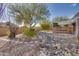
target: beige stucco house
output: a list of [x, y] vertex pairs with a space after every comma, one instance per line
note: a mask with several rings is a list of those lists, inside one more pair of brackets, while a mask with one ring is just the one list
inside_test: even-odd
[[78, 12], [74, 15], [76, 16], [73, 16], [70, 20], [66, 21], [57, 22], [55, 23], [54, 21], [53, 26], [53, 33], [61, 33], [74, 34], [75, 36], [79, 36], [79, 12]]

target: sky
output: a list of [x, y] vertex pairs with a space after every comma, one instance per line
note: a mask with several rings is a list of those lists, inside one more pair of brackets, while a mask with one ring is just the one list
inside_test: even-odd
[[74, 16], [79, 10], [79, 4], [75, 3], [50, 3], [45, 5], [47, 6], [50, 13], [51, 14], [49, 18], [51, 21], [54, 17], [59, 16], [66, 16], [70, 18]]

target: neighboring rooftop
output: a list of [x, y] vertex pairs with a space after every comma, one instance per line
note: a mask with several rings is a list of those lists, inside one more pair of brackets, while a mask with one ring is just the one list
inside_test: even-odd
[[73, 19], [77, 17], [79, 17], [79, 12], [78, 12], [71, 18]]

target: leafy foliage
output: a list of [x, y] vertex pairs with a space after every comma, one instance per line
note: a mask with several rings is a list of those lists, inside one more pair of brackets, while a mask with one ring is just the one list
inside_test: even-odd
[[[33, 27], [34, 27], [39, 20], [42, 20], [46, 18], [48, 14], [48, 11], [45, 5], [43, 4], [39, 4], [34, 3], [30, 4], [12, 4], [9, 6], [10, 12], [11, 15], [15, 18], [18, 23], [19, 21], [19, 23], [23, 21], [26, 26], [28, 23], [29, 27]], [[33, 26], [32, 25], [35, 23], [35, 25]]]
[[20, 4], [10, 4], [9, 7], [10, 11], [9, 12], [12, 17], [14, 17], [14, 19], [18, 22], [16, 23], [20, 23], [24, 22], [24, 26], [28, 26], [28, 28], [24, 30], [24, 34], [29, 37], [31, 37], [35, 36], [37, 32], [36, 33], [33, 29], [37, 23], [41, 20], [45, 19], [48, 15], [48, 11], [49, 12], [45, 5], [43, 4], [38, 4], [34, 3], [28, 4], [29, 3], [25, 4], [24, 3]]
[[46, 20], [45, 20], [41, 22], [41, 26], [42, 30], [50, 30], [52, 28], [51, 24], [52, 23]]
[[31, 38], [37, 35], [37, 33], [34, 29], [26, 28], [24, 31], [24, 35], [30, 38]]
[[58, 16], [53, 19], [55, 22], [65, 21], [69, 20], [69, 18], [65, 16]]

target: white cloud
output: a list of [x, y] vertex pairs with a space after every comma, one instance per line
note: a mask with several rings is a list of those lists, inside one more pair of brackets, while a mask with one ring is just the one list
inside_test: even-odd
[[73, 3], [72, 5], [73, 7], [77, 6], [77, 3]]

